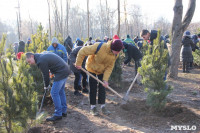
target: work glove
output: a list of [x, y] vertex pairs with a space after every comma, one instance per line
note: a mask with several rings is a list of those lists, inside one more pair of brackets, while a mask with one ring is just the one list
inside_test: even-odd
[[44, 87], [44, 90], [48, 90], [47, 91], [51, 88], [50, 84], [48, 87]]

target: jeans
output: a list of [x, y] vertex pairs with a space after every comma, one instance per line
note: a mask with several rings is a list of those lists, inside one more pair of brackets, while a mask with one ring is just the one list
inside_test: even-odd
[[62, 113], [66, 113], [67, 109], [67, 103], [65, 91], [65, 85], [67, 78], [57, 81], [55, 81], [54, 80], [53, 85], [51, 89], [51, 96], [53, 100], [55, 108], [54, 115], [55, 116], [62, 116]]

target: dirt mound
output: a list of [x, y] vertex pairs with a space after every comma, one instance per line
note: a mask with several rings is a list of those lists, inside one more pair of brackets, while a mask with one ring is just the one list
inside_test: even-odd
[[42, 133], [42, 127], [32, 127], [34, 128], [30, 128], [27, 133]]
[[165, 108], [160, 112], [152, 112], [148, 106], [146, 104], [145, 100], [141, 100], [135, 99], [133, 101], [126, 103], [128, 104], [121, 105], [122, 110], [127, 111], [125, 112], [118, 110], [119, 111], [118, 113], [125, 119], [130, 122], [141, 126], [151, 128], [153, 125], [153, 127], [166, 128], [170, 129], [170, 125], [196, 125], [198, 128], [200, 124], [200, 117], [193, 112], [191, 110], [184, 106], [180, 103], [175, 102], [169, 103], [167, 103]]

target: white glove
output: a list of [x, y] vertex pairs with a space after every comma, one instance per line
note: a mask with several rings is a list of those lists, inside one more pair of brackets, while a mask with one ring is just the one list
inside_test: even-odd
[[44, 90], [48, 90], [52, 87], [49, 85], [48, 87], [44, 87]]

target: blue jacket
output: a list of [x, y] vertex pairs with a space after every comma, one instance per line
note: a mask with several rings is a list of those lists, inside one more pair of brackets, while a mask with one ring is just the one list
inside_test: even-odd
[[48, 51], [52, 52], [58, 55], [66, 62], [67, 62], [67, 54], [66, 50], [64, 46], [60, 44], [58, 44], [57, 47], [54, 48], [53, 45], [49, 46], [47, 50]]

